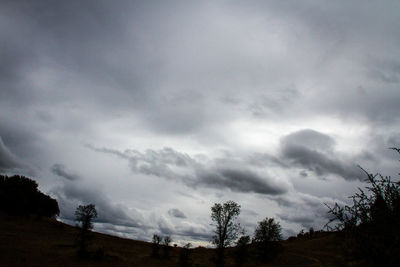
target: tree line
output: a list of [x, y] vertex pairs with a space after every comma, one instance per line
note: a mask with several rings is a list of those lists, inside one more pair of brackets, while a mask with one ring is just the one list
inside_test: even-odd
[[[247, 250], [251, 240], [250, 236], [246, 235], [244, 230], [237, 221], [240, 211], [241, 206], [233, 201], [228, 201], [222, 204], [216, 202], [211, 208], [211, 218], [215, 227], [212, 243], [216, 246], [216, 260], [219, 265], [224, 265], [225, 249], [235, 244], [238, 249], [237, 254], [236, 253], [238, 263], [242, 264], [246, 261], [247, 255]], [[261, 260], [265, 261], [273, 256], [276, 252], [276, 246], [274, 246], [273, 241], [278, 241], [282, 239], [281, 233], [282, 229], [279, 223], [273, 218], [268, 218], [268, 217], [257, 224], [252, 241], [258, 248], [259, 256]]]

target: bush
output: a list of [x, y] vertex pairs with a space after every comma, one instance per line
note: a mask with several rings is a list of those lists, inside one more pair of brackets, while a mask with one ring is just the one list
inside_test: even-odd
[[37, 182], [27, 177], [16, 175], [10, 177], [6, 176], [0, 175], [0, 211], [3, 211], [11, 215], [35, 215], [39, 217], [54, 217], [59, 215], [60, 210], [57, 201], [49, 196], [44, 194], [38, 190], [38, 186]]
[[[362, 169], [366, 173], [368, 186], [364, 190], [359, 188], [359, 191], [354, 195], [350, 197], [353, 202], [352, 206], [341, 206], [336, 203], [333, 207], [326, 205], [333, 217], [325, 226], [330, 230], [342, 231], [345, 235], [348, 247], [353, 251], [354, 256], [360, 256], [364, 258], [373, 265], [390, 266], [397, 266], [400, 259], [400, 232], [399, 228], [400, 222], [400, 182], [393, 182], [390, 176], [383, 177], [380, 173], [373, 175]], [[400, 153], [400, 149], [396, 148], [391, 148], [397, 152]]]

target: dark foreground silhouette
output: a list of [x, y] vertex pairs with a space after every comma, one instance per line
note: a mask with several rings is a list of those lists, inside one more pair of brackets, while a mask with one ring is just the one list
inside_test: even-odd
[[54, 217], [59, 215], [60, 210], [57, 201], [49, 196], [39, 191], [37, 182], [27, 177], [18, 175], [10, 176], [0, 175], [0, 211], [7, 213], [11, 215], [24, 216], [34, 215], [38, 218], [45, 217]]
[[[40, 221], [34, 218], [16, 217], [0, 212], [0, 266], [6, 266], [215, 266], [215, 249], [201, 248], [194, 248], [188, 253], [179, 247], [170, 247], [169, 258], [152, 256], [153, 249], [151, 243], [120, 238], [92, 232], [91, 242], [87, 249], [88, 253], [84, 258], [77, 254], [76, 238], [80, 229], [62, 223], [50, 218], [45, 218]], [[278, 241], [281, 245], [281, 252], [270, 262], [263, 263], [258, 260], [257, 249], [251, 244], [248, 249], [248, 258], [242, 266], [342, 266], [346, 263], [341, 251], [342, 237], [336, 233], [316, 233], [313, 238], [298, 238], [292, 241]], [[237, 266], [236, 248], [226, 248], [225, 266]], [[183, 265], [182, 255], [188, 255]]]

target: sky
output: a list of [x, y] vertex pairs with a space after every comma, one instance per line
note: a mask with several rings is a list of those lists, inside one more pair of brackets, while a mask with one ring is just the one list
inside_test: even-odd
[[0, 8], [0, 173], [25, 175], [36, 180], [41, 191], [57, 199], [61, 212], [59, 219], [74, 225], [74, 211], [78, 205], [95, 204], [99, 215], [94, 230], [124, 237], [150, 241], [153, 234], [170, 235], [175, 242], [209, 245], [214, 228], [210, 217], [212, 204], [233, 200], [242, 206], [238, 220], [248, 235], [253, 235], [257, 222], [272, 216], [282, 225], [284, 238], [296, 234], [302, 229], [321, 229], [329, 218], [326, 205], [350, 203], [348, 197], [365, 185], [366, 176], [361, 169], [398, 178], [399, 157], [389, 147], [400, 147], [400, 1], [258, 1], [254, 0], [186, 1], [15, 1], [1, 0]]

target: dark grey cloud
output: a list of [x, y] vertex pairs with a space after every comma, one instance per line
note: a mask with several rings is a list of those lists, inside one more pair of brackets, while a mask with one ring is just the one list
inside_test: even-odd
[[286, 107], [294, 103], [301, 95], [299, 91], [293, 88], [289, 87], [290, 88], [281, 88], [273, 90], [268, 90], [268, 93], [261, 94], [253, 102], [248, 105], [248, 109], [251, 113], [253, 115], [257, 117], [267, 117], [271, 115], [280, 114], [284, 113], [286, 111]]
[[208, 229], [205, 230], [196, 228], [197, 227], [187, 227], [189, 228], [182, 229], [178, 229], [178, 230], [175, 234], [180, 236], [188, 238], [192, 240], [199, 240], [209, 242], [212, 240], [212, 235]]
[[161, 218], [158, 222], [158, 228], [162, 235], [170, 235], [170, 236], [183, 238], [191, 240], [198, 240], [210, 242], [212, 236], [212, 232], [208, 229], [199, 225], [175, 225], [168, 223], [165, 219]]
[[57, 163], [53, 165], [51, 169], [52, 173], [53, 173], [68, 180], [73, 181], [80, 179], [80, 178], [77, 174], [73, 174], [68, 172], [65, 170], [65, 166], [62, 164]]
[[[227, 189], [238, 192], [252, 192], [271, 195], [284, 194], [287, 190], [286, 185], [273, 182], [273, 179], [264, 174], [262, 176], [251, 170], [245, 166], [245, 161], [235, 163], [236, 166], [229, 164], [230, 159], [222, 159], [216, 160], [207, 164], [202, 163], [184, 153], [178, 152], [171, 148], [164, 148], [160, 150], [146, 150], [144, 154], [136, 150], [125, 150], [125, 152], [106, 148], [96, 148], [88, 144], [87, 147], [97, 152], [113, 154], [124, 159], [128, 159], [132, 171], [148, 175], [152, 175], [169, 179], [181, 182], [191, 187], [206, 187], [218, 189]], [[241, 163], [243, 167], [238, 167]]]
[[261, 194], [271, 195], [275, 195], [282, 194], [286, 192], [286, 188], [269, 182], [271, 179], [265, 176], [261, 177], [257, 174], [249, 170], [247, 170], [243, 169], [217, 169], [209, 171], [204, 171], [198, 174], [199, 178], [196, 184], [204, 185], [209, 187], [221, 189], [228, 188], [233, 191], [242, 192], [253, 192]]
[[302, 214], [297, 215], [289, 214], [278, 214], [277, 216], [282, 220], [289, 222], [296, 223], [297, 223], [307, 228], [311, 224], [314, 222], [315, 218], [314, 216], [311, 216], [307, 214], [301, 215]]
[[318, 197], [311, 195], [298, 192], [299, 193], [289, 196], [281, 196], [270, 198], [272, 200], [276, 201], [281, 207], [281, 211], [277, 213], [277, 216], [283, 221], [290, 224], [294, 224], [300, 226], [300, 230], [302, 228], [308, 229], [312, 227], [317, 230], [322, 228], [329, 220], [331, 217], [325, 204], [326, 203], [331, 206], [336, 202], [343, 206], [344, 202], [328, 197]]
[[126, 212], [123, 207], [112, 204], [112, 202], [105, 193], [93, 188], [89, 188], [81, 184], [73, 183], [67, 181], [63, 186], [54, 188], [52, 189], [51, 193], [55, 195], [58, 202], [59, 202], [61, 214], [61, 218], [72, 221], [76, 219], [74, 213], [78, 205], [94, 204], [98, 213], [98, 217], [93, 221], [100, 223], [109, 223], [114, 225], [118, 225], [132, 227], [147, 228], [142, 222], [141, 216], [138, 212], [136, 218], [131, 218]]
[[304, 177], [307, 177], [308, 175], [306, 171], [302, 170], [299, 174]]
[[246, 161], [250, 164], [253, 165], [261, 167], [266, 166], [278, 166], [283, 168], [287, 168], [290, 166], [277, 156], [266, 153], [252, 153], [252, 154], [248, 156]]
[[[83, 143], [104, 144], [108, 147], [134, 146], [139, 150], [125, 150], [91, 147], [95, 151], [114, 155], [126, 161], [137, 179], [130, 179], [129, 184], [135, 188], [146, 188], [154, 179], [142, 179], [144, 175], [166, 178], [161, 184], [176, 183], [166, 190], [184, 185], [189, 196], [199, 187], [222, 191], [214, 195], [227, 196], [233, 192], [258, 193], [258, 197], [276, 199], [280, 209], [294, 208], [302, 200], [285, 198], [300, 189], [315, 190], [313, 186], [305, 185], [317, 175], [321, 183], [339, 182], [338, 195], [346, 183], [358, 183], [359, 163], [397, 173], [397, 157], [385, 147], [398, 146], [400, 104], [399, 84], [400, 78], [398, 45], [400, 41], [399, 3], [387, 0], [365, 3], [361, 1], [344, 2], [332, 1], [203, 1], [199, 2], [173, 1], [163, 3], [152, 1], [93, 1], [5, 0], [0, 2], [0, 123], [0, 169], [9, 169], [22, 162], [34, 167], [44, 189], [64, 182], [59, 192], [63, 212], [71, 218], [78, 202], [97, 201], [103, 214], [112, 214], [119, 219], [99, 218], [107, 231], [135, 231], [127, 227], [111, 227], [111, 223], [127, 224], [126, 209], [112, 204], [111, 198], [127, 188], [126, 184], [114, 185], [106, 170], [102, 174], [99, 169], [108, 167], [107, 158], [80, 149]], [[343, 135], [347, 128], [360, 127], [360, 139], [356, 145], [368, 144], [364, 151], [355, 151], [352, 155], [335, 150], [350, 141]], [[81, 173], [90, 173], [93, 184], [104, 184], [108, 191], [102, 192], [84, 184], [86, 180], [64, 166], [53, 162], [62, 162]], [[163, 229], [205, 239], [205, 232], [183, 227], [178, 230], [166, 224]], [[299, 131], [283, 138], [280, 146], [274, 147], [279, 136], [293, 127], [320, 129]], [[206, 155], [201, 159], [178, 151], [198, 151]], [[217, 159], [218, 149], [230, 150], [232, 154]], [[115, 178], [128, 175], [120, 169], [114, 169]], [[157, 198], [141, 199], [142, 203], [157, 203]], [[145, 150], [149, 146], [178, 148]], [[338, 143], [324, 131], [340, 136]], [[279, 180], [287, 181], [290, 175], [293, 188]], [[169, 207], [178, 207], [172, 202], [161, 214], [167, 214]], [[95, 196], [107, 193], [110, 199]], [[346, 179], [328, 179], [333, 175]], [[105, 164], [94, 167], [98, 160]], [[53, 179], [54, 174], [66, 179]], [[335, 125], [327, 125], [333, 120]]]
[[17, 160], [15, 156], [11, 153], [4, 143], [0, 135], [0, 171], [3, 172], [14, 169], [22, 167], [21, 163]]
[[186, 218], [186, 216], [183, 212], [176, 208], [172, 209], [171, 208], [168, 212], [169, 215], [173, 217], [185, 219], [183, 218]]
[[328, 174], [334, 174], [348, 180], [353, 180], [358, 179], [363, 180], [365, 179], [360, 168], [353, 162], [348, 162], [341, 160], [339, 156], [334, 151], [334, 140], [330, 137], [316, 131], [307, 129], [308, 130], [302, 130], [285, 136], [281, 141], [282, 157], [289, 160], [293, 165], [301, 167], [313, 172], [317, 175], [321, 177]]
[[5, 110], [0, 116], [0, 135], [3, 141], [7, 146], [16, 156], [23, 159], [32, 157], [36, 155], [40, 149], [37, 144], [41, 141], [41, 138], [36, 130], [37, 125], [32, 125], [30, 121], [25, 121], [27, 114], [21, 114], [22, 109], [14, 108], [10, 110]]
[[305, 146], [312, 150], [319, 151], [325, 151], [329, 152], [333, 150], [335, 143], [334, 139], [329, 136], [314, 130], [310, 129], [303, 129], [305, 130], [300, 130], [290, 134], [285, 137], [281, 142], [283, 147], [298, 146], [298, 145]]
[[[3, 3], [3, 14], [7, 24], [13, 26], [4, 39], [18, 44], [10, 43], [9, 47], [16, 47], [13, 52], [14, 56], [8, 57], [6, 52], [1, 62], [6, 62], [4, 76], [11, 77], [8, 72], [18, 73], [24, 77], [13, 77], [8, 84], [6, 97], [9, 101], [13, 97], [17, 102], [46, 104], [52, 106], [58, 104], [72, 102], [79, 108], [88, 104], [94, 113], [101, 112], [107, 107], [113, 110], [115, 114], [130, 114], [140, 120], [141, 127], [147, 127], [157, 131], [172, 134], [192, 132], [211, 122], [210, 118], [216, 114], [212, 111], [208, 112], [203, 108], [206, 103], [195, 83], [185, 82], [184, 91], [176, 92], [176, 85], [168, 82], [169, 76], [175, 76], [177, 68], [171, 65], [171, 55], [180, 61], [186, 54], [174, 49], [167, 50], [164, 44], [182, 43], [179, 31], [185, 34], [179, 21], [186, 18], [187, 12], [198, 13], [195, 8], [199, 5], [181, 3], [174, 5], [158, 3], [122, 2], [113, 6], [108, 1], [82, 2], [55, 3], [47, 1], [24, 1], [17, 3], [8, 1]], [[28, 90], [25, 83], [33, 83], [26, 77], [33, 73], [37, 75], [53, 75], [55, 83], [52, 90], [42, 95], [43, 84], [36, 84]], [[29, 45], [14, 33], [22, 30], [28, 33]], [[85, 98], [90, 98], [95, 101], [85, 102]], [[26, 51], [32, 51], [29, 56], [25, 55]], [[171, 70], [173, 75], [167, 75]], [[66, 89], [69, 93], [63, 94]]]

